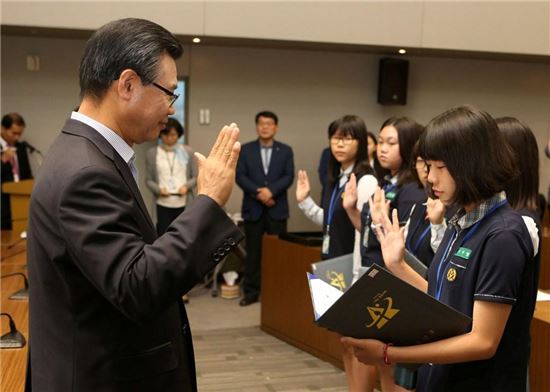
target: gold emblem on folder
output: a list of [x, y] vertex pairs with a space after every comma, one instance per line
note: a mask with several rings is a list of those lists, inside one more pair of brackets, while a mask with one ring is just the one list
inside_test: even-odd
[[457, 276], [457, 272], [455, 268], [450, 268], [447, 273], [447, 279], [450, 283], [451, 282], [455, 280]]
[[345, 274], [334, 271], [328, 271], [327, 270], [326, 275], [329, 280], [331, 285], [337, 288], [342, 291], [345, 291], [346, 287], [345, 278], [344, 280], [344, 275]]
[[399, 309], [393, 308], [393, 301], [391, 297], [386, 297], [380, 302], [385, 302], [385, 306], [381, 306], [380, 303], [375, 303], [374, 307], [368, 306], [367, 308], [370, 315], [372, 319], [372, 323], [365, 325], [369, 328], [375, 325], [377, 329], [383, 328], [387, 322], [395, 316], [399, 311]]

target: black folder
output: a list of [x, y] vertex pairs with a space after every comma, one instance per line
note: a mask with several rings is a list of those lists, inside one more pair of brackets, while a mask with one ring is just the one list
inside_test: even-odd
[[[372, 265], [359, 280], [345, 292], [339, 295], [332, 286], [310, 274], [308, 276], [317, 325], [347, 336], [358, 338], [372, 338], [396, 345], [414, 345], [435, 341], [468, 332], [471, 327], [471, 318], [442, 303], [398, 278], [379, 265]], [[320, 303], [320, 299], [334, 297], [335, 292], [338, 299], [325, 311], [316, 308]], [[327, 295], [315, 293], [320, 287], [329, 289]]]
[[347, 254], [345, 255], [333, 258], [311, 264], [312, 270], [316, 277], [335, 287], [341, 291], [345, 291], [352, 285], [353, 277], [353, 254]]

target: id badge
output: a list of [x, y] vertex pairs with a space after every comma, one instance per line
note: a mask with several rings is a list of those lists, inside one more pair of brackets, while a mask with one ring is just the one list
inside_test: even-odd
[[366, 248], [368, 248], [369, 234], [370, 230], [369, 227], [366, 227], [364, 231], [362, 242], [362, 245]]
[[328, 254], [329, 252], [330, 240], [330, 236], [327, 232], [327, 234], [324, 234], [323, 238], [322, 247], [322, 253], [324, 254]]
[[168, 187], [170, 192], [175, 193], [177, 191], [174, 178], [172, 177], [171, 176], [168, 180]]

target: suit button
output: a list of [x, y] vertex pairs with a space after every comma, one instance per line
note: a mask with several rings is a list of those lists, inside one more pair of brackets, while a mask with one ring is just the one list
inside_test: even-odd
[[212, 255], [213, 260], [217, 262], [219, 262], [221, 259], [220, 255], [216, 252], [215, 251]]

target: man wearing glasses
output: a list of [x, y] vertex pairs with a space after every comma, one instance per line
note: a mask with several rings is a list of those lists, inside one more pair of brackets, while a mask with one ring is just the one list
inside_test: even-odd
[[30, 359], [27, 386], [38, 391], [197, 391], [190, 329], [181, 296], [196, 284], [242, 239], [242, 234], [222, 210], [231, 193], [240, 146], [237, 140], [239, 131], [234, 123], [223, 128], [208, 158], [198, 154], [198, 195], [193, 204], [173, 222], [166, 234], [158, 238], [137, 186], [138, 177], [132, 145], [156, 139], [173, 112], [177, 74], [175, 61], [183, 54], [182, 46], [171, 33], [155, 23], [139, 19], [124, 19], [109, 23], [95, 32], [88, 42], [80, 66], [81, 102], [78, 111], [72, 113], [45, 159], [32, 193], [29, 224], [28, 263], [30, 286]]

